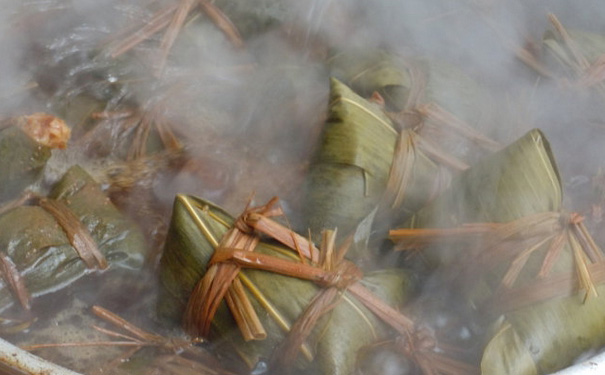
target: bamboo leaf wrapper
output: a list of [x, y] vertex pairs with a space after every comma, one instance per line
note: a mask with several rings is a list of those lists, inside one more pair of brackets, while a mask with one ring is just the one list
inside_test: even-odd
[[[17, 207], [0, 216], [0, 250], [4, 252], [16, 266], [28, 289], [33, 297], [55, 291], [68, 285], [90, 272], [72, 245], [65, 231], [50, 212], [37, 205]], [[107, 259], [110, 268], [138, 269], [143, 265], [145, 246], [145, 242], [136, 225], [121, 214], [111, 203], [101, 190], [98, 184], [80, 167], [75, 166], [68, 170], [47, 198], [55, 200], [69, 209], [91, 236], [102, 255]], [[3, 283], [0, 288], [0, 309], [4, 310], [13, 304], [13, 299], [7, 285]]]
[[[359, 222], [379, 204], [386, 189], [398, 137], [398, 133], [380, 108], [362, 98], [336, 79], [332, 79], [329, 112], [329, 116], [324, 128], [320, 148], [311, 166], [308, 178], [305, 212], [313, 236], [318, 236], [323, 228], [337, 228], [342, 235], [353, 230]], [[428, 158], [422, 151], [414, 149], [415, 156], [410, 178], [402, 204], [403, 210], [410, 211], [416, 210], [430, 198], [434, 190], [426, 186], [434, 187], [440, 175], [439, 167]], [[405, 137], [412, 137], [411, 132], [405, 131]]]

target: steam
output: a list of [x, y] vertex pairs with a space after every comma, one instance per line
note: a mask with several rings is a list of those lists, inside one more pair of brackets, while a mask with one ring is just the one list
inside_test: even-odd
[[[282, 0], [217, 0], [215, 5], [223, 10], [239, 28], [247, 42], [244, 49], [235, 48], [220, 30], [202, 13], [189, 20], [172, 49], [162, 75], [155, 75], [161, 31], [115, 60], [107, 52], [119, 32], [149, 19], [170, 1], [150, 4], [146, 1], [38, 0], [16, 1], [4, 0], [0, 20], [0, 118], [27, 112], [60, 112], [81, 95], [108, 101], [103, 111], [111, 112], [139, 106], [147, 111], [158, 107], [163, 117], [175, 124], [177, 133], [191, 144], [187, 151], [204, 166], [202, 171], [186, 171], [154, 182], [153, 193], [168, 207], [176, 192], [210, 197], [237, 213], [253, 190], [259, 202], [275, 195], [283, 196], [291, 220], [300, 212], [300, 186], [320, 133], [327, 103], [329, 70], [322, 61], [331, 47], [383, 47], [402, 54], [428, 57], [453, 64], [491, 91], [498, 115], [488, 130], [507, 143], [534, 127], [542, 127], [552, 144], [572, 203], [584, 208], [584, 197], [597, 168], [605, 162], [603, 104], [540, 79], [518, 60], [514, 51], [533, 43], [539, 45], [543, 32], [550, 28], [545, 14], [554, 12], [567, 27], [605, 34], [605, 8], [599, 0], [576, 2], [565, 1], [445, 0], [316, 0], [308, 1]], [[55, 178], [72, 163], [93, 163], [78, 149], [56, 156]]]

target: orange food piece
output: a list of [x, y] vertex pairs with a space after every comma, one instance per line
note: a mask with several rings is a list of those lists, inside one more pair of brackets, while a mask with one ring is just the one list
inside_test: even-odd
[[57, 117], [49, 114], [41, 113], [35, 113], [31, 115], [19, 117], [18, 123], [25, 133], [27, 134], [39, 144], [51, 148], [55, 148], [62, 149], [66, 148], [69, 139], [71, 135], [71, 130], [64, 121]]

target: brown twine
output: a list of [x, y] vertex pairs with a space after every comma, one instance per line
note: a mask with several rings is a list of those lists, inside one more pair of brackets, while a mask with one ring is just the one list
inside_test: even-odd
[[416, 109], [422, 116], [424, 118], [431, 121], [436, 125], [440, 125], [439, 131], [450, 130], [451, 133], [468, 140], [480, 147], [492, 152], [498, 151], [502, 148], [501, 144], [485, 136], [456, 116], [436, 103], [429, 103], [420, 106]]
[[420, 130], [424, 124], [423, 116], [416, 110], [423, 101], [425, 94], [427, 83], [426, 73], [419, 64], [408, 59], [402, 59], [403, 65], [408, 72], [410, 80], [409, 85], [409, 92], [402, 111], [394, 113], [392, 112], [386, 112], [386, 114], [400, 130], [405, 129], [416, 131]]
[[[25, 191], [20, 197], [1, 206], [0, 207], [0, 214], [4, 213], [30, 202], [36, 203], [47, 212], [53, 216], [66, 235], [71, 245], [89, 269], [104, 269], [108, 266], [105, 258], [98, 248], [88, 229], [83, 225], [79, 219], [70, 208], [61, 202], [50, 198], [41, 198], [33, 192]], [[25, 282], [16, 266], [10, 257], [6, 254], [0, 253], [0, 275], [14, 296], [25, 310], [30, 310], [31, 306], [31, 296]]]
[[413, 132], [408, 130], [402, 130], [399, 135], [395, 148], [385, 192], [386, 201], [391, 202], [391, 210], [400, 206], [404, 198], [411, 179], [416, 156], [416, 151]]
[[[231, 265], [238, 268], [259, 269], [312, 281], [323, 288], [310, 303], [302, 314], [291, 328], [287, 338], [277, 351], [281, 354], [275, 356], [274, 363], [287, 364], [294, 360], [299, 349], [310, 333], [319, 318], [336, 306], [335, 300], [340, 294], [344, 290], [361, 279], [364, 274], [351, 262], [340, 258], [341, 251], [336, 251], [330, 259], [325, 258], [323, 264], [308, 264], [286, 260], [269, 255], [258, 253], [246, 249], [222, 247], [214, 254], [210, 263], [210, 268]], [[264, 219], [259, 218], [258, 212], [253, 215], [248, 212], [240, 217], [233, 226], [239, 231], [249, 231], [253, 230], [250, 224], [257, 225]], [[200, 298], [191, 296], [190, 300]], [[210, 277], [216, 278], [216, 274]]]
[[[400, 207], [405, 198], [407, 191], [412, 180], [416, 161], [420, 155], [417, 151], [422, 151], [422, 155], [436, 164], [438, 168], [428, 202], [435, 198], [442, 189], [448, 186], [451, 179], [451, 171], [462, 171], [469, 168], [468, 164], [443, 150], [437, 145], [432, 143], [428, 138], [420, 134], [426, 125], [431, 124], [430, 129], [441, 133], [448, 131], [473, 143], [489, 151], [496, 151], [502, 148], [501, 144], [483, 135], [450, 112], [435, 103], [423, 103], [427, 84], [427, 74], [419, 63], [409, 60], [403, 60], [404, 67], [408, 71], [410, 79], [410, 91], [403, 110], [397, 113], [385, 112], [400, 132], [396, 143], [383, 201], [384, 205], [393, 209]], [[384, 100], [378, 93], [374, 93], [371, 100], [384, 106]]]
[[[500, 149], [501, 145], [494, 141], [484, 136], [468, 125], [453, 114], [440, 106], [436, 103], [425, 103], [425, 94], [428, 81], [427, 74], [418, 63], [410, 61], [405, 61], [404, 64], [410, 75], [410, 93], [403, 112], [393, 115], [393, 120], [403, 128], [407, 128], [420, 132], [427, 122], [426, 120], [433, 121], [435, 125], [440, 125], [439, 130], [442, 131], [448, 129], [456, 135], [469, 140], [481, 147], [493, 151]], [[452, 155], [450, 159], [454, 159]]]
[[[410, 91], [403, 110], [397, 113], [387, 113], [390, 119], [401, 129], [410, 129], [420, 134], [427, 124], [441, 132], [448, 130], [453, 134], [468, 140], [480, 147], [490, 151], [496, 151], [502, 148], [501, 144], [485, 136], [466, 123], [455, 115], [438, 104], [433, 102], [426, 103], [425, 94], [428, 81], [427, 74], [420, 64], [414, 61], [404, 60], [404, 66], [408, 71], [410, 79]], [[465, 165], [462, 161], [456, 160], [456, 164], [460, 164]], [[447, 156], [453, 160], [454, 156]]]
[[269, 368], [276, 370], [283, 370], [288, 368], [295, 361], [300, 349], [316, 325], [319, 319], [338, 305], [336, 302], [341, 294], [339, 288], [335, 287], [329, 287], [319, 291], [309, 303], [305, 309], [292, 326], [284, 341], [273, 351], [269, 364]]
[[[576, 213], [560, 213], [558, 227], [554, 233], [547, 238], [550, 244], [545, 256], [542, 267], [534, 280], [528, 284], [517, 287], [500, 287], [491, 299], [485, 308], [494, 311], [498, 308], [506, 312], [557, 297], [570, 297], [576, 294], [581, 290], [585, 291], [583, 301], [587, 300], [590, 295], [598, 295], [596, 285], [605, 283], [605, 259], [602, 251], [591, 237], [583, 223], [583, 217]], [[551, 275], [550, 270], [558, 258], [566, 243], [572, 253], [575, 265], [575, 271]], [[517, 255], [516, 260], [521, 256]]]
[[323, 276], [315, 283], [323, 288], [313, 298], [291, 328], [286, 338], [274, 351], [270, 363], [270, 369], [283, 369], [290, 365], [295, 360], [299, 350], [310, 334], [320, 318], [335, 308], [338, 304], [343, 292], [363, 278], [362, 271], [351, 262], [344, 259], [345, 250], [333, 252], [336, 235], [334, 231], [324, 231], [320, 260], [316, 268], [324, 272]]
[[89, 231], [71, 209], [66, 205], [60, 201], [47, 198], [42, 198], [38, 200], [38, 205], [53, 216], [65, 233], [71, 245], [76, 251], [78, 255], [84, 262], [89, 269], [106, 269], [108, 265], [107, 261], [98, 248], [97, 245]]
[[569, 34], [565, 28], [554, 14], [550, 13], [548, 15], [549, 20], [557, 32], [561, 37], [563, 41], [573, 57], [576, 61], [581, 72], [588, 69], [590, 65], [577, 44]]
[[452, 155], [443, 151], [436, 145], [420, 134], [426, 124], [432, 122], [431, 127], [441, 132], [448, 130], [454, 134], [466, 139], [487, 150], [494, 151], [501, 149], [501, 145], [480, 133], [450, 112], [435, 103], [423, 104], [427, 83], [427, 74], [418, 64], [412, 61], [404, 60], [404, 65], [410, 76], [410, 91], [403, 110], [397, 113], [386, 113], [395, 125], [401, 130], [396, 143], [383, 200], [387, 206], [393, 209], [400, 207], [404, 200], [410, 184], [413, 179], [414, 169], [419, 150], [439, 168], [434, 180], [433, 187], [428, 202], [435, 198], [451, 181], [451, 171], [462, 171], [469, 168], [468, 164]]
[[[277, 198], [276, 197], [263, 206], [251, 208], [247, 207], [242, 214], [236, 219], [232, 228], [225, 234], [216, 248], [207, 272], [195, 287], [189, 298], [183, 321], [185, 330], [192, 335], [206, 337], [209, 333], [211, 323], [220, 303], [228, 292], [230, 296], [226, 300], [230, 310], [235, 312], [236, 321], [245, 340], [265, 339], [266, 333], [263, 327], [240, 283], [233, 283], [241, 268], [233, 262], [216, 262], [220, 257], [234, 249], [238, 249], [247, 252], [253, 252], [260, 240], [248, 222], [249, 218], [259, 215], [270, 217], [282, 214], [281, 208], [276, 206]], [[238, 314], [245, 311], [246, 315]]]
[[440, 168], [434, 179], [433, 188], [429, 201], [441, 192], [434, 189], [448, 186], [451, 178], [448, 168], [455, 170], [464, 170], [468, 168], [467, 164], [455, 157], [440, 150], [438, 146], [433, 144], [418, 133], [424, 125], [427, 114], [418, 110], [425, 95], [427, 80], [426, 74], [419, 64], [408, 60], [404, 60], [404, 66], [408, 71], [410, 79], [410, 91], [403, 111], [396, 113], [386, 113], [393, 122], [400, 130], [396, 143], [383, 201], [392, 209], [400, 207], [411, 182], [418, 150], [422, 151], [427, 158], [435, 163]]
[[401, 206], [405, 200], [407, 191], [413, 178], [414, 170], [418, 154], [418, 149], [424, 152], [426, 157], [438, 166], [438, 171], [435, 175], [433, 180], [432, 189], [427, 201], [428, 203], [433, 199], [444, 189], [448, 186], [451, 180], [451, 174], [447, 168], [460, 169], [465, 169], [469, 166], [449, 155], [439, 152], [436, 147], [411, 130], [404, 129], [400, 131], [395, 148], [383, 200], [391, 209], [395, 209]]
[[[511, 289], [515, 281], [531, 255], [535, 252], [548, 246], [545, 252], [541, 267], [534, 277], [543, 279], [548, 278], [554, 265], [557, 261], [566, 243], [569, 247], [573, 254], [576, 265], [576, 274], [581, 285], [588, 292], [596, 294], [593, 283], [590, 279], [590, 274], [586, 268], [587, 262], [595, 263], [603, 260], [602, 252], [594, 242], [582, 223], [583, 219], [578, 213], [547, 212], [519, 219], [511, 223], [505, 223], [497, 231], [500, 238], [481, 254], [479, 262], [486, 266], [493, 265], [495, 259], [510, 260], [511, 264], [505, 275], [497, 292], [507, 289]], [[517, 245], [511, 247], [511, 242]], [[525, 246], [518, 246], [519, 242]]]
[[[571, 297], [577, 294], [580, 286], [577, 280], [577, 274], [573, 272], [566, 272], [535, 279], [521, 288], [514, 288], [506, 290], [500, 290], [498, 294], [482, 307], [482, 310], [489, 314], [510, 312], [558, 297]], [[587, 265], [588, 270], [595, 285], [600, 285], [605, 283], [605, 262], [601, 261], [600, 262]]]
[[567, 88], [572, 87], [583, 88], [592, 87], [599, 92], [600, 95], [605, 95], [605, 87], [602, 82], [605, 78], [605, 69], [604, 65], [605, 59], [604, 55], [599, 56], [592, 64], [586, 58], [577, 42], [571, 36], [555, 15], [551, 13], [548, 17], [563, 44], [571, 56], [569, 57], [576, 62], [569, 61], [569, 65], [576, 75], [575, 82], [571, 83], [565, 79], [560, 80], [562, 86]]
[[469, 375], [478, 373], [476, 368], [448, 358], [433, 351], [438, 346], [433, 332], [426, 328], [418, 328], [415, 332], [395, 338], [390, 344], [390, 346], [402, 353], [407, 357], [413, 359], [424, 374], [436, 375], [439, 374], [462, 374]]
[[[260, 339], [266, 338], [266, 334], [245, 293], [243, 293], [241, 284], [232, 284], [239, 272], [240, 267], [232, 262], [211, 262], [208, 270], [195, 287], [189, 298], [184, 317], [184, 327], [187, 332], [195, 336], [208, 337], [211, 323], [221, 301], [231, 289], [230, 296], [226, 301], [231, 311], [245, 311], [249, 313], [246, 318], [237, 313], [236, 317], [245, 318], [236, 320], [245, 340]], [[217, 257], [231, 249], [240, 249], [247, 252], [253, 252], [260, 240], [258, 236], [254, 235], [252, 230], [245, 221], [245, 217], [252, 213], [262, 213], [273, 214], [275, 201], [271, 200], [267, 205], [256, 208], [247, 208], [236, 220], [233, 227], [225, 234], [216, 248], [213, 257]]]
[[[491, 297], [483, 303], [483, 310], [501, 313], [510, 311], [556, 297], [566, 297], [574, 295], [580, 290], [585, 290], [584, 301], [591, 294], [596, 295], [595, 285], [605, 283], [605, 255], [591, 237], [583, 223], [583, 217], [576, 213], [554, 212], [544, 212], [526, 216], [510, 222], [502, 223], [471, 223], [456, 228], [395, 230], [391, 231], [391, 237], [397, 244], [398, 248], [404, 250], [453, 241], [466, 245], [468, 255], [465, 259], [462, 276], [472, 282], [480, 275], [505, 262], [510, 263], [500, 283]], [[523, 285], [514, 286], [515, 282], [527, 263], [531, 255], [544, 249], [544, 256], [542, 263], [533, 280]], [[576, 268], [574, 272], [552, 274], [552, 269], [566, 244], [570, 247]]]
[[7, 254], [0, 253], [0, 274], [13, 295], [19, 302], [23, 309], [27, 310], [31, 310], [31, 296], [19, 271], [14, 263]]
[[576, 84], [580, 87], [591, 87], [597, 85], [602, 85], [605, 78], [605, 55], [600, 55], [595, 61], [592, 65], [583, 72], [577, 80]]
[[[232, 229], [225, 235], [216, 249], [209, 266], [209, 270], [196, 287], [189, 300], [185, 319], [188, 331], [197, 334], [206, 335], [215, 312], [212, 306], [217, 305], [224, 296], [227, 289], [241, 268], [259, 268], [265, 265], [262, 269], [267, 269], [267, 265], [271, 262], [277, 266], [269, 271], [288, 273], [293, 266], [304, 275], [298, 276], [316, 277], [313, 281], [325, 288], [337, 290], [343, 290], [362, 277], [361, 272], [350, 262], [343, 260], [336, 265], [333, 270], [327, 270], [318, 266], [289, 261], [263, 254], [253, 253], [259, 239], [258, 235], [254, 233], [254, 225], [263, 228], [264, 218], [267, 213], [271, 216], [280, 213], [272, 207], [277, 200], [273, 200], [266, 205], [259, 208], [247, 209], [235, 222]], [[313, 327], [314, 323], [319, 317], [318, 312], [325, 311], [326, 306], [332, 302], [332, 298], [325, 299], [325, 298], [315, 298], [313, 303], [307, 308], [306, 318], [298, 322], [294, 327]], [[240, 236], [248, 236], [254, 239], [246, 246], [236, 246], [229, 239], [233, 237], [233, 232]], [[313, 254], [318, 249], [312, 248], [302, 253], [307, 258], [319, 258]], [[291, 342], [303, 342], [305, 335], [306, 329], [293, 336], [298, 338]], [[223, 270], [229, 270], [229, 278], [223, 278], [219, 277]], [[246, 256], [255, 258], [250, 264], [245, 263]], [[290, 351], [295, 344], [285, 346], [283, 350]], [[195, 316], [194, 312], [202, 312], [202, 316]], [[220, 284], [213, 281], [220, 278]], [[327, 304], [317, 304], [323, 300]]]
[[[292, 326], [285, 339], [274, 351], [270, 361], [270, 368], [275, 369], [285, 369], [294, 362], [301, 347], [313, 330], [319, 319], [338, 305], [343, 292], [363, 277], [362, 271], [351, 262], [343, 259], [337, 259], [339, 252], [335, 252], [331, 257], [323, 257], [323, 263], [310, 265], [284, 260], [270, 256], [261, 254], [256, 255], [248, 268], [256, 268], [255, 265], [273, 263], [273, 266], [266, 266], [258, 268], [270, 271], [313, 281], [322, 288], [313, 298]], [[326, 253], [326, 249], [333, 244], [334, 237], [332, 237], [332, 244], [325, 244], [319, 257]]]
[[423, 70], [421, 65], [408, 59], [403, 59], [404, 66], [408, 71], [410, 79], [410, 91], [404, 108], [405, 112], [414, 112], [425, 96], [426, 89], [428, 80], [427, 73]]
[[178, 35], [196, 4], [200, 7], [201, 11], [205, 14], [226, 37], [236, 49], [244, 47], [244, 42], [237, 28], [226, 15], [212, 2], [205, 0], [187, 0], [164, 8], [155, 13], [150, 20], [146, 21], [143, 26], [131, 27], [117, 34], [113, 39], [118, 41], [109, 52], [110, 56], [115, 58], [129, 51], [137, 45], [165, 28], [159, 49], [159, 60], [156, 75], [161, 75], [171, 49]]

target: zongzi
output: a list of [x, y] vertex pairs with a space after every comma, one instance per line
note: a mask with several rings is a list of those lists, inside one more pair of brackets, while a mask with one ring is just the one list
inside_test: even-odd
[[[115, 268], [140, 269], [144, 263], [145, 241], [137, 226], [125, 217], [112, 205], [99, 186], [82, 168], [75, 166], [69, 169], [47, 197], [34, 199], [34, 204], [15, 207], [0, 216], [0, 249], [2, 249], [2, 263], [11, 266], [3, 269], [2, 275], [5, 281], [0, 287], [0, 310], [5, 310], [15, 302], [11, 294], [16, 294], [23, 307], [28, 308], [29, 296], [34, 297], [52, 292], [65, 287], [95, 269]], [[18, 288], [13, 287], [14, 283], [5, 280], [16, 280]]]
[[313, 236], [317, 237], [323, 228], [338, 228], [340, 233], [348, 234], [367, 215], [380, 203], [389, 185], [394, 185], [390, 192], [393, 196], [387, 204], [391, 205], [395, 199], [402, 211], [415, 211], [447, 184], [448, 176], [447, 170], [433, 162], [423, 151], [411, 130], [403, 130], [400, 135], [379, 106], [364, 99], [336, 79], [332, 79], [328, 120], [324, 127], [320, 148], [310, 168], [307, 184], [306, 210], [305, 215]]
[[547, 374], [567, 366], [582, 353], [605, 345], [605, 337], [602, 333], [602, 312], [605, 306], [602, 272], [605, 256], [592, 240], [578, 215], [565, 213], [561, 208], [562, 198], [560, 178], [548, 143], [540, 131], [533, 130], [512, 145], [477, 164], [459, 176], [441, 196], [414, 216], [404, 226], [416, 228], [391, 231], [391, 235], [401, 248], [411, 248], [429, 245], [424, 257], [436, 264], [447, 265], [447, 270], [460, 280], [463, 291], [472, 306], [487, 313], [486, 320], [495, 320], [488, 336], [481, 365], [483, 374]]
[[[310, 302], [325, 296], [313, 282], [268, 271], [235, 268], [234, 282], [231, 286], [220, 283], [217, 288], [231, 288], [225, 291], [226, 302], [220, 302], [210, 326], [210, 339], [214, 340], [222, 357], [231, 359], [231, 363], [243, 363], [243, 368], [249, 371], [260, 361], [271, 358], [273, 352], [288, 335], [301, 315], [316, 314], [309, 310]], [[222, 272], [221, 267], [234, 267], [236, 263], [218, 263], [215, 252], [223, 240], [233, 237], [234, 219], [218, 207], [196, 198], [179, 195], [175, 201], [172, 221], [161, 265], [161, 293], [158, 304], [159, 315], [177, 323], [185, 313], [186, 326], [195, 333], [201, 332], [186, 321], [192, 319], [190, 313], [200, 311], [203, 315], [205, 299], [192, 301], [190, 295]], [[296, 371], [304, 369], [326, 374], [350, 374], [355, 364], [357, 351], [363, 346], [385, 337], [387, 330], [385, 324], [349, 292], [340, 291], [329, 298], [336, 298], [329, 306], [313, 305], [318, 309], [328, 309], [326, 314], [319, 314], [311, 330], [299, 349], [305, 358], [298, 358], [292, 366]], [[409, 284], [406, 274], [400, 271], [383, 271], [364, 277], [360, 289], [369, 290], [391, 306], [399, 305], [405, 297]], [[275, 259], [307, 268], [313, 264], [301, 263], [299, 256], [293, 249], [277, 244], [235, 234], [238, 239], [234, 245], [243, 243], [252, 244], [253, 255]], [[237, 328], [240, 320], [237, 315], [247, 310], [234, 310], [235, 298], [248, 300], [265, 332], [245, 340]], [[302, 254], [310, 244], [303, 240], [299, 243]], [[241, 291], [244, 295], [234, 295], [230, 290]], [[236, 228], [242, 228], [242, 224], [238, 219]], [[233, 248], [226, 248], [220, 251], [229, 251]]]
[[[431, 203], [414, 214], [401, 228], [450, 228], [459, 227], [466, 223], [488, 222], [508, 222], [535, 213], [560, 210], [562, 197], [561, 186], [557, 168], [548, 142], [540, 130], [532, 130], [514, 143], [499, 152], [489, 156], [455, 178], [450, 187]], [[454, 260], [455, 256], [444, 251], [439, 253], [435, 261], [442, 264]]]

